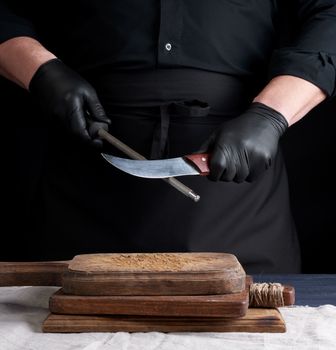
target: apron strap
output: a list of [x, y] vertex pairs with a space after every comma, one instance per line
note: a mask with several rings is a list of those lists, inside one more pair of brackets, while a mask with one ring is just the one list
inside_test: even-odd
[[168, 105], [160, 105], [160, 120], [156, 123], [155, 128], [153, 134], [153, 136], [150, 159], [159, 159], [167, 156], [168, 152], [168, 133], [170, 120], [170, 116], [168, 110]]
[[174, 101], [167, 104], [160, 105], [160, 118], [158, 122], [155, 126], [153, 133], [153, 138], [152, 142], [150, 159], [161, 159], [166, 157], [169, 153], [169, 140], [168, 136], [170, 120], [170, 114], [178, 115], [186, 117], [204, 117], [208, 115], [210, 111], [210, 107], [208, 103], [194, 99], [195, 100], [178, 101]]

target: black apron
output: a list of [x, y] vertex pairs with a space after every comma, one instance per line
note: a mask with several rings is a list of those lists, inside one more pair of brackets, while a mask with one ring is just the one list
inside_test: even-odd
[[[113, 252], [227, 252], [235, 254], [248, 273], [275, 272], [298, 272], [300, 264], [298, 244], [290, 210], [286, 172], [280, 150], [272, 168], [257, 182], [240, 184], [220, 182], [214, 183], [204, 177], [192, 176], [178, 178], [202, 197], [195, 203], [161, 180], [138, 178], [124, 173], [107, 163], [98, 152], [83, 146], [64, 133], [62, 129], [54, 125], [51, 129], [47, 163], [40, 189], [40, 209], [38, 221], [42, 235], [39, 240], [39, 256], [51, 259], [69, 259], [79, 253]], [[204, 140], [222, 123], [237, 116], [247, 108], [256, 92], [253, 84], [234, 77], [207, 71], [181, 68], [99, 74], [86, 77], [94, 86], [108, 115], [112, 121], [109, 132], [143, 155], [151, 159], [175, 157], [195, 152]], [[104, 151], [119, 156], [126, 157], [111, 146], [106, 145]]]

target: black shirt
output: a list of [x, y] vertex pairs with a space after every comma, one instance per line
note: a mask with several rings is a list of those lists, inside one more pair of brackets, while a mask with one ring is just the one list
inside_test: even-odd
[[318, 86], [330, 96], [336, 96], [336, 0], [160, 0], [73, 0], [50, 2], [10, 0], [0, 0], [0, 42], [19, 36], [28, 36], [37, 38], [44, 45], [66, 63], [83, 74], [96, 70], [120, 70], [180, 67], [189, 67], [228, 74], [247, 79], [270, 79], [275, 76], [285, 74], [297, 76], [309, 81]]
[[[239, 84], [246, 81], [265, 80], [280, 74], [292, 74], [313, 82], [331, 95], [335, 94], [336, 50], [336, 0], [87, 0], [60, 0], [52, 2], [13, 0], [0, 0], [0, 42], [21, 35], [35, 37], [67, 64], [85, 75], [94, 72], [126, 71], [178, 67], [187, 67], [217, 72], [236, 77]], [[36, 179], [37, 195], [29, 184], [27, 192], [34, 200], [26, 199], [27, 206], [34, 202], [27, 211], [34, 222], [31, 237], [36, 237], [35, 252], [29, 249], [29, 254], [41, 257], [46, 254], [50, 260], [69, 258], [83, 252], [126, 251], [229, 251], [236, 255], [249, 271], [298, 272], [298, 249], [290, 214], [285, 169], [280, 157], [263, 179], [252, 186], [248, 184], [213, 183], [197, 177], [188, 177], [182, 181], [202, 195], [202, 202], [195, 205], [161, 182], [148, 181], [125, 175], [104, 163], [96, 153], [85, 151], [56, 127], [48, 132], [47, 159], [41, 168], [41, 179]], [[206, 139], [226, 114], [217, 118], [212, 116], [201, 122], [196, 118], [177, 118], [169, 125], [170, 153], [175, 156], [196, 150], [201, 140]], [[113, 116], [113, 134], [144, 155], [151, 146], [156, 119], [125, 110], [119, 115], [112, 110], [107, 111]], [[31, 147], [33, 135], [30, 127], [25, 148]], [[21, 176], [26, 178], [32, 165], [25, 166]], [[25, 113], [21, 113], [30, 124], [35, 118], [27, 118]], [[37, 142], [41, 144], [41, 133], [39, 128]], [[50, 240], [51, 236], [57, 236], [58, 240]]]

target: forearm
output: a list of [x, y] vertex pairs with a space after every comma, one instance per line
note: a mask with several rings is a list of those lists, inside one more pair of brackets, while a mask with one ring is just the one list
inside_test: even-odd
[[291, 125], [298, 121], [303, 117], [311, 110], [326, 98], [326, 94], [317, 86], [303, 79], [294, 76], [286, 75], [282, 75], [273, 78], [259, 94], [254, 98], [253, 102], [260, 102], [274, 109], [282, 114], [287, 120], [290, 126]]
[[42, 46], [39, 42], [32, 38], [28, 37], [17, 37], [3, 42], [0, 46], [0, 74], [24, 88], [28, 90], [29, 83], [32, 77], [40, 65], [51, 59], [55, 58], [56, 56]]

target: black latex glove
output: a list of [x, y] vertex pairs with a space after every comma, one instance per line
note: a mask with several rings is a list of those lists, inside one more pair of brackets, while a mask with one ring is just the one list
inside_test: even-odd
[[241, 115], [222, 124], [201, 147], [198, 153], [208, 152], [211, 154], [209, 179], [215, 181], [233, 181], [239, 183], [245, 181], [251, 182], [255, 180], [271, 166], [277, 153], [279, 139], [288, 127], [287, 121], [282, 114], [271, 108], [259, 102], [253, 102], [247, 110]]
[[53, 117], [57, 117], [70, 132], [85, 142], [100, 147], [103, 141], [98, 138], [97, 132], [100, 127], [108, 131], [108, 125], [112, 121], [107, 117], [94, 89], [90, 84], [77, 73], [65, 65], [58, 59], [53, 59], [41, 65], [33, 77], [29, 85], [29, 90], [41, 106], [44, 112]]

